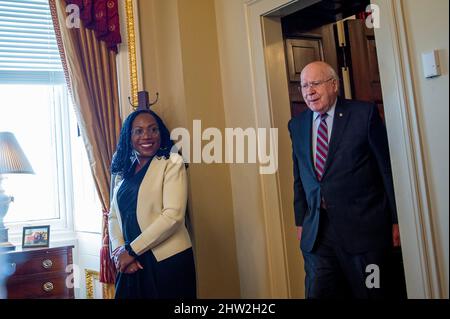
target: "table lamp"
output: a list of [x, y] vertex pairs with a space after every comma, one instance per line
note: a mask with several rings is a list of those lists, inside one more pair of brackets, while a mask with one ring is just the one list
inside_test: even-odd
[[8, 230], [4, 225], [3, 220], [8, 210], [10, 202], [14, 201], [14, 197], [6, 195], [2, 186], [2, 181], [6, 178], [3, 174], [35, 174], [29, 162], [14, 136], [11, 132], [0, 132], [0, 250], [14, 250], [15, 246], [8, 242]]

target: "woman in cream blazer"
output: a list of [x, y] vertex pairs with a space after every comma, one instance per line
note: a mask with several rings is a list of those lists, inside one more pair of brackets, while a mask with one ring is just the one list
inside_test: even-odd
[[173, 146], [168, 129], [157, 115], [149, 110], [140, 110], [130, 114], [124, 122], [118, 146], [111, 165], [111, 171], [122, 179], [114, 189], [108, 223], [112, 254], [118, 271], [116, 282], [116, 298], [196, 298], [195, 271], [191, 240], [185, 225], [185, 216], [187, 197], [187, 182], [185, 165], [181, 156], [171, 150]]

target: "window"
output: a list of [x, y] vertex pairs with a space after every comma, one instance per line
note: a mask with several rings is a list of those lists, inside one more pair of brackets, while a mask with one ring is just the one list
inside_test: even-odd
[[49, 7], [47, 0], [0, 0], [0, 83], [33, 84], [45, 84], [63, 83], [64, 79]]
[[[64, 76], [58, 50], [49, 7], [47, 0], [0, 0], [0, 131], [10, 131], [14, 133], [35, 171], [36, 175], [10, 175], [4, 183], [6, 193], [14, 197], [15, 201], [11, 203], [5, 221], [10, 228], [10, 233], [19, 232], [24, 224], [51, 224], [53, 230], [73, 229], [73, 211], [87, 211], [98, 217], [98, 225], [91, 227], [89, 231], [101, 232], [101, 210], [92, 179], [83, 143], [78, 135], [75, 117], [64, 80]], [[80, 190], [74, 192], [74, 185]]]

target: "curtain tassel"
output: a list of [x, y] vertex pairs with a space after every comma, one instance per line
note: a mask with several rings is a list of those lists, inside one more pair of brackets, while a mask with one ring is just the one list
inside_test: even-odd
[[108, 212], [105, 210], [103, 210], [103, 234], [102, 247], [100, 253], [100, 273], [99, 277], [100, 282], [107, 284], [114, 284], [116, 275], [116, 269], [110, 255], [109, 239], [108, 224]]
[[100, 279], [100, 282], [105, 283], [114, 284], [115, 282], [116, 273], [115, 266], [111, 258], [110, 257], [109, 246], [103, 245], [100, 252], [100, 257], [101, 263], [99, 279]]

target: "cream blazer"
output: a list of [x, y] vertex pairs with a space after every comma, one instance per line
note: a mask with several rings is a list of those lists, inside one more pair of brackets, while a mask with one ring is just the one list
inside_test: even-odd
[[[187, 182], [186, 171], [182, 157], [178, 154], [172, 153], [169, 159], [155, 157], [150, 164], [138, 191], [137, 204], [137, 220], [142, 232], [130, 245], [138, 256], [151, 249], [157, 261], [163, 260], [191, 247], [191, 240], [185, 225], [185, 215], [187, 199]], [[111, 247], [111, 252], [125, 244], [123, 236], [121, 217], [117, 201], [117, 192], [123, 181], [121, 181], [114, 189], [110, 212], [108, 216], [108, 224]]]

